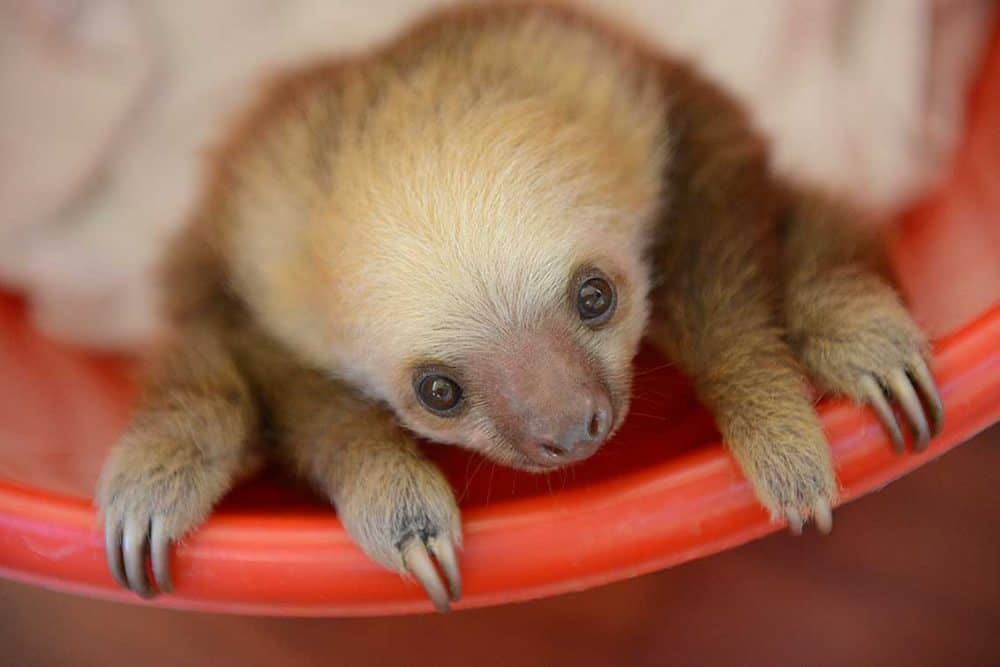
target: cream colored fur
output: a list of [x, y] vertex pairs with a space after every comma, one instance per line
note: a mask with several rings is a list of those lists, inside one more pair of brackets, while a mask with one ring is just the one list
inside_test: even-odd
[[394, 66], [381, 61], [361, 62], [335, 100], [321, 84], [234, 162], [231, 255], [240, 291], [273, 333], [290, 342], [304, 356], [394, 406], [419, 433], [431, 438], [485, 443], [482, 430], [455, 432], [453, 423], [435, 423], [412, 401], [412, 365], [428, 359], [460, 366], [501, 333], [527, 331], [563, 308], [568, 278], [577, 266], [591, 263], [622, 275], [631, 292], [621, 294], [623, 324], [602, 335], [579, 333], [613, 373], [624, 379], [645, 325], [649, 278], [642, 257], [651, 239], [650, 222], [661, 201], [662, 172], [665, 166], [664, 103], [648, 71], [632, 66], [629, 53], [563, 23], [539, 19], [497, 22], [473, 40], [456, 30], [434, 44], [405, 44], [395, 50], [398, 61], [419, 57], [419, 65]]

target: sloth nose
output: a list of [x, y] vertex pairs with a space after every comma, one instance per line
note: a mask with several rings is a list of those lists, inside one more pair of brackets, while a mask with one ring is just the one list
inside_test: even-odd
[[594, 454], [607, 437], [610, 431], [612, 419], [612, 410], [609, 399], [603, 391], [578, 402], [577, 409], [568, 412], [554, 424], [548, 420], [537, 429], [530, 429], [523, 452], [534, 462], [545, 467], [551, 467], [573, 463], [583, 460]]

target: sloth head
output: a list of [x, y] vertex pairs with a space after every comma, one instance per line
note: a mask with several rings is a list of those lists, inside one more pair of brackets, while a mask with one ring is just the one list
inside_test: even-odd
[[[446, 94], [421, 95], [412, 86], [381, 85], [376, 106], [368, 105], [354, 118], [346, 117], [331, 162], [323, 206], [297, 238], [298, 248], [287, 265], [275, 264], [274, 296], [269, 307], [272, 325], [309, 357], [393, 409], [402, 424], [420, 436], [477, 450], [500, 463], [538, 471], [579, 461], [593, 454], [623, 421], [629, 404], [631, 368], [648, 316], [649, 267], [646, 256], [660, 199], [664, 157], [659, 96], [615, 68], [583, 68], [574, 79], [560, 67], [557, 84], [536, 92], [463, 85], [452, 64], [438, 73], [428, 64], [421, 81], [433, 88], [435, 76], [447, 85]], [[582, 43], [580, 60], [594, 57], [594, 48]], [[288, 243], [283, 236], [268, 248]]]
[[329, 260], [340, 278], [332, 291], [335, 368], [345, 377], [390, 405], [407, 428], [428, 439], [470, 447], [502, 463], [527, 470], [544, 470], [583, 460], [593, 454], [622, 422], [628, 410], [632, 363], [648, 317], [649, 268], [646, 255], [660, 192], [662, 152], [655, 128], [633, 117], [614, 120], [581, 117], [570, 123], [566, 112], [520, 100], [511, 110], [493, 104], [478, 114], [467, 109], [448, 123], [421, 122], [417, 110], [368, 123], [384, 122], [339, 155], [336, 203], [326, 215], [351, 224], [330, 224], [337, 232], [325, 242], [338, 249]]
[[[404, 425], [426, 438], [473, 448], [500, 462], [524, 469], [543, 470], [583, 460], [593, 454], [621, 423], [628, 409], [632, 362], [647, 320], [648, 271], [641, 241], [615, 225], [613, 213], [560, 208], [559, 224], [527, 206], [518, 211], [517, 223], [476, 222], [473, 230], [439, 229], [443, 236], [411, 237], [396, 233], [376, 243], [372, 255], [357, 255], [359, 279], [352, 278], [350, 316], [340, 323], [343, 336], [337, 346], [337, 366], [349, 380], [391, 405]], [[566, 214], [574, 217], [573, 224], [561, 220]]]

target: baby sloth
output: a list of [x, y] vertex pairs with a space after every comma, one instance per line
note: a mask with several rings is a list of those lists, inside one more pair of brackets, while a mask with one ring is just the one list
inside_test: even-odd
[[550, 7], [501, 6], [443, 13], [374, 55], [294, 72], [278, 80], [220, 155], [211, 186], [194, 222], [169, 254], [165, 303], [173, 326], [130, 427], [108, 459], [98, 491], [110, 568], [118, 583], [144, 596], [170, 591], [169, 545], [201, 522], [236, 479], [266, 455], [285, 462], [332, 500], [348, 532], [373, 560], [417, 579], [440, 611], [460, 596], [460, 519], [452, 489], [417, 446], [416, 437], [460, 445], [522, 470], [547, 471], [588, 458], [620, 427], [628, 410], [632, 360], [644, 335], [686, 371], [763, 505], [797, 532], [810, 517], [826, 532], [837, 490], [829, 452], [804, 379], [873, 407], [901, 452], [905, 441], [892, 404], [906, 417], [917, 449], [942, 427], [942, 407], [925, 360], [925, 342], [881, 270], [873, 246], [857, 229], [856, 214], [840, 202], [779, 179], [769, 169], [766, 147], [738, 105], [682, 64], [653, 55], [587, 19]]

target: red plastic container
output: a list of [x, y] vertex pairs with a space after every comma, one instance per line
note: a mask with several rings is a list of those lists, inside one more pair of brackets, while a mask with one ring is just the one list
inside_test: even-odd
[[[99, 358], [43, 340], [26, 324], [22, 306], [10, 296], [0, 303], [0, 575], [64, 591], [143, 604], [227, 612], [290, 615], [396, 614], [431, 610], [419, 587], [373, 565], [350, 541], [329, 505], [287, 482], [269, 477], [237, 489], [202, 528], [179, 545], [175, 553], [176, 593], [146, 603], [116, 587], [106, 569], [101, 532], [89, 498], [105, 453], [124, 425], [133, 391], [128, 362]], [[641, 354], [633, 412], [620, 435], [584, 466], [540, 478], [502, 469], [453, 448], [431, 448], [453, 483], [463, 508], [466, 547], [461, 556], [466, 595], [457, 608], [489, 605], [580, 589], [648, 572], [735, 546], [780, 528], [770, 523], [718, 438], [708, 414], [697, 405], [686, 382], [649, 351]], [[996, 36], [972, 97], [966, 138], [947, 183], [902, 220], [892, 244], [896, 265], [918, 321], [935, 336], [935, 371], [948, 415], [944, 431], [923, 454], [896, 457], [873, 414], [841, 402], [826, 402], [819, 408], [832, 448], [844, 502], [876, 489], [937, 456], [1000, 419], [1000, 40]]]

